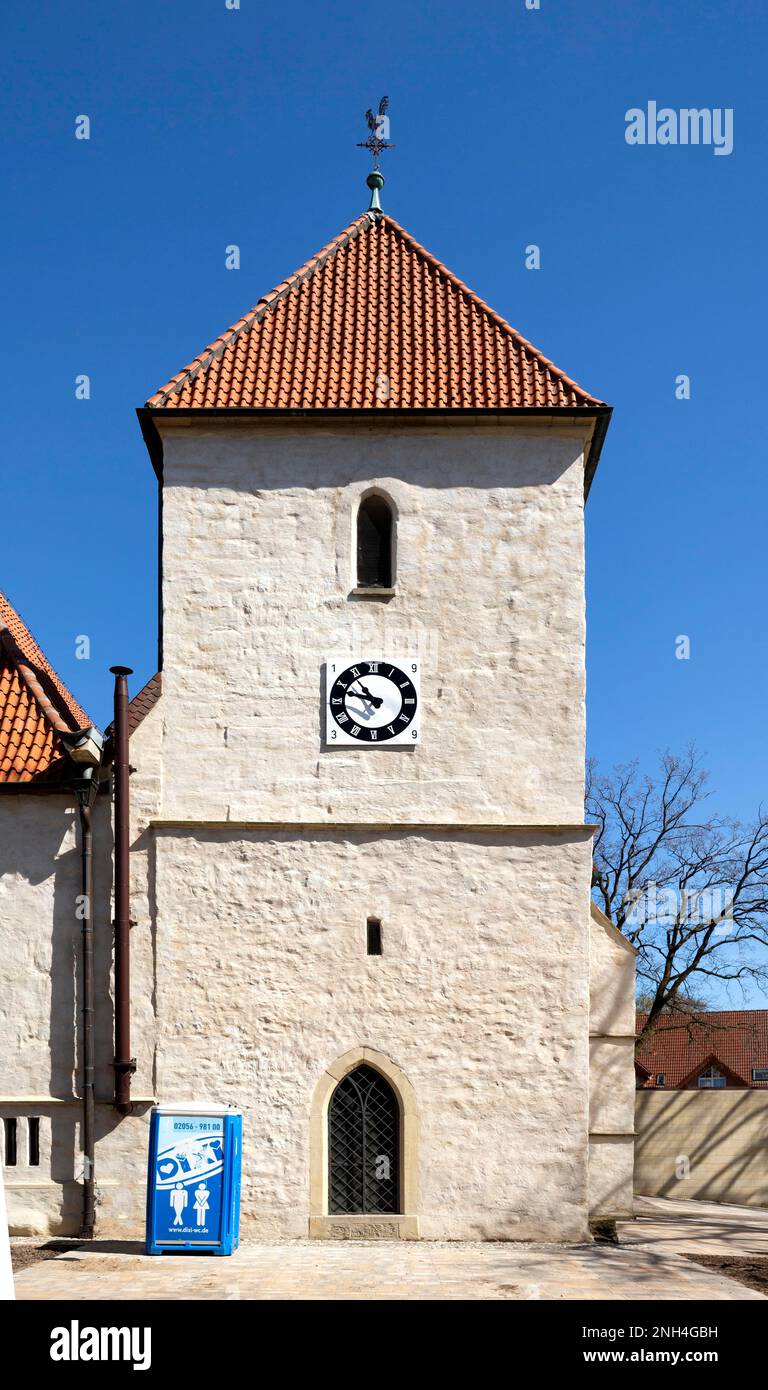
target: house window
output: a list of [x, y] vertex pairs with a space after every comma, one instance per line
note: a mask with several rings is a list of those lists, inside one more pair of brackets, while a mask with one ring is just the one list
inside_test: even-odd
[[726, 1076], [713, 1064], [711, 1064], [699, 1074], [697, 1081], [698, 1088], [702, 1089], [711, 1088], [726, 1088]]
[[399, 1179], [400, 1115], [397, 1096], [382, 1074], [362, 1064], [346, 1075], [339, 1083], [332, 1095], [328, 1115], [329, 1213], [342, 1215], [398, 1213], [399, 1209]]
[[17, 1120], [14, 1118], [6, 1118], [3, 1123], [4, 1129], [4, 1164], [9, 1167], [17, 1165]]
[[382, 924], [380, 919], [369, 917], [367, 920], [367, 954], [380, 956], [383, 954], [382, 931]]
[[357, 517], [357, 583], [359, 588], [391, 588], [393, 584], [393, 514], [391, 506], [382, 495], [375, 493], [364, 498], [360, 504]]
[[40, 1162], [40, 1121], [38, 1117], [30, 1117], [28, 1121], [28, 1162], [30, 1166], [39, 1166]]
[[665, 1073], [657, 1073], [655, 1079], [656, 1087], [665, 1087]]
[[753, 1068], [752, 1073], [752, 1080], [755, 1082], [768, 1082], [768, 1068]]

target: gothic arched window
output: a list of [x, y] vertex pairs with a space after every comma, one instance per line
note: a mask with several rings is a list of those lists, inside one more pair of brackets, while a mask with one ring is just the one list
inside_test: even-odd
[[380, 1073], [365, 1065], [360, 1065], [341, 1079], [332, 1096], [328, 1114], [329, 1213], [333, 1215], [374, 1214], [399, 1213], [399, 1173], [400, 1117], [398, 1101], [393, 1089]]
[[393, 584], [393, 532], [394, 520], [392, 508], [385, 497], [373, 492], [363, 499], [359, 506], [357, 518], [357, 582], [359, 587], [372, 588], [391, 588]]

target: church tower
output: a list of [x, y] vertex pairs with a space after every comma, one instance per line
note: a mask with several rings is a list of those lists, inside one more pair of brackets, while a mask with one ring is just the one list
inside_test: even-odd
[[251, 1235], [580, 1239], [588, 1223], [590, 830], [584, 823], [585, 645], [583, 508], [611, 412], [537, 351], [378, 206], [383, 177], [373, 173], [371, 207], [168, 381], [138, 413], [162, 491], [162, 691], [155, 712], [154, 776], [141, 813], [156, 946], [156, 1078], [161, 1099], [194, 1093], [244, 1108], [243, 1222]]

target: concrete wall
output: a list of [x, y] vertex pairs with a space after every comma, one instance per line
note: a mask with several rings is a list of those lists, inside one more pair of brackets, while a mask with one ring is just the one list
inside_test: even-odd
[[590, 919], [590, 1056], [589, 1105], [590, 1155], [589, 1166], [590, 1214], [593, 1220], [631, 1216], [633, 1205], [634, 1119], [635, 1086], [634, 1067], [635, 979], [636, 951], [600, 910], [592, 903]]
[[[584, 685], [583, 435], [536, 427], [369, 429], [348, 426], [228, 430], [164, 425], [164, 620], [166, 723], [164, 754], [163, 816], [246, 821], [421, 821], [463, 823], [571, 823], [583, 820]], [[422, 745], [412, 749], [324, 749], [322, 741], [324, 659], [348, 651], [421, 656]], [[354, 522], [361, 493], [374, 484], [387, 490], [397, 507], [397, 593], [387, 602], [354, 599]]]
[[720, 1090], [638, 1091], [636, 1095], [636, 1139], [635, 1188], [638, 1194], [768, 1207], [768, 1092], [749, 1089]]

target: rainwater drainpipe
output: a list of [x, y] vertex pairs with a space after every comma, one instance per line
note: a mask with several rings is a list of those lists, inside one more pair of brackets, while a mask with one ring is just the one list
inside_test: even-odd
[[83, 1067], [81, 1144], [83, 1155], [83, 1185], [80, 1235], [82, 1239], [93, 1240], [95, 1221], [95, 1078], [93, 904], [94, 891], [92, 810], [98, 793], [99, 781], [98, 775], [103, 753], [103, 737], [97, 729], [92, 727], [73, 731], [61, 730], [59, 736], [74, 765], [70, 786], [77, 799], [80, 828], [81, 889], [77, 904], [77, 914], [82, 923], [82, 1061]]
[[115, 666], [109, 669], [115, 677], [113, 738], [114, 742], [115, 870], [115, 955], [114, 976], [115, 998], [115, 1083], [114, 1104], [120, 1114], [128, 1114], [131, 1110], [131, 1077], [137, 1067], [130, 1050], [130, 903], [129, 823], [130, 819], [128, 705], [127, 677], [133, 673], [130, 667]]
[[93, 1240], [95, 1219], [95, 1068], [93, 914], [93, 846], [92, 809], [98, 787], [98, 780], [93, 767], [87, 767], [75, 786], [78, 802], [81, 833], [81, 895], [83, 982], [83, 1129], [82, 1140], [83, 1162], [83, 1191], [80, 1235], [82, 1239]]

